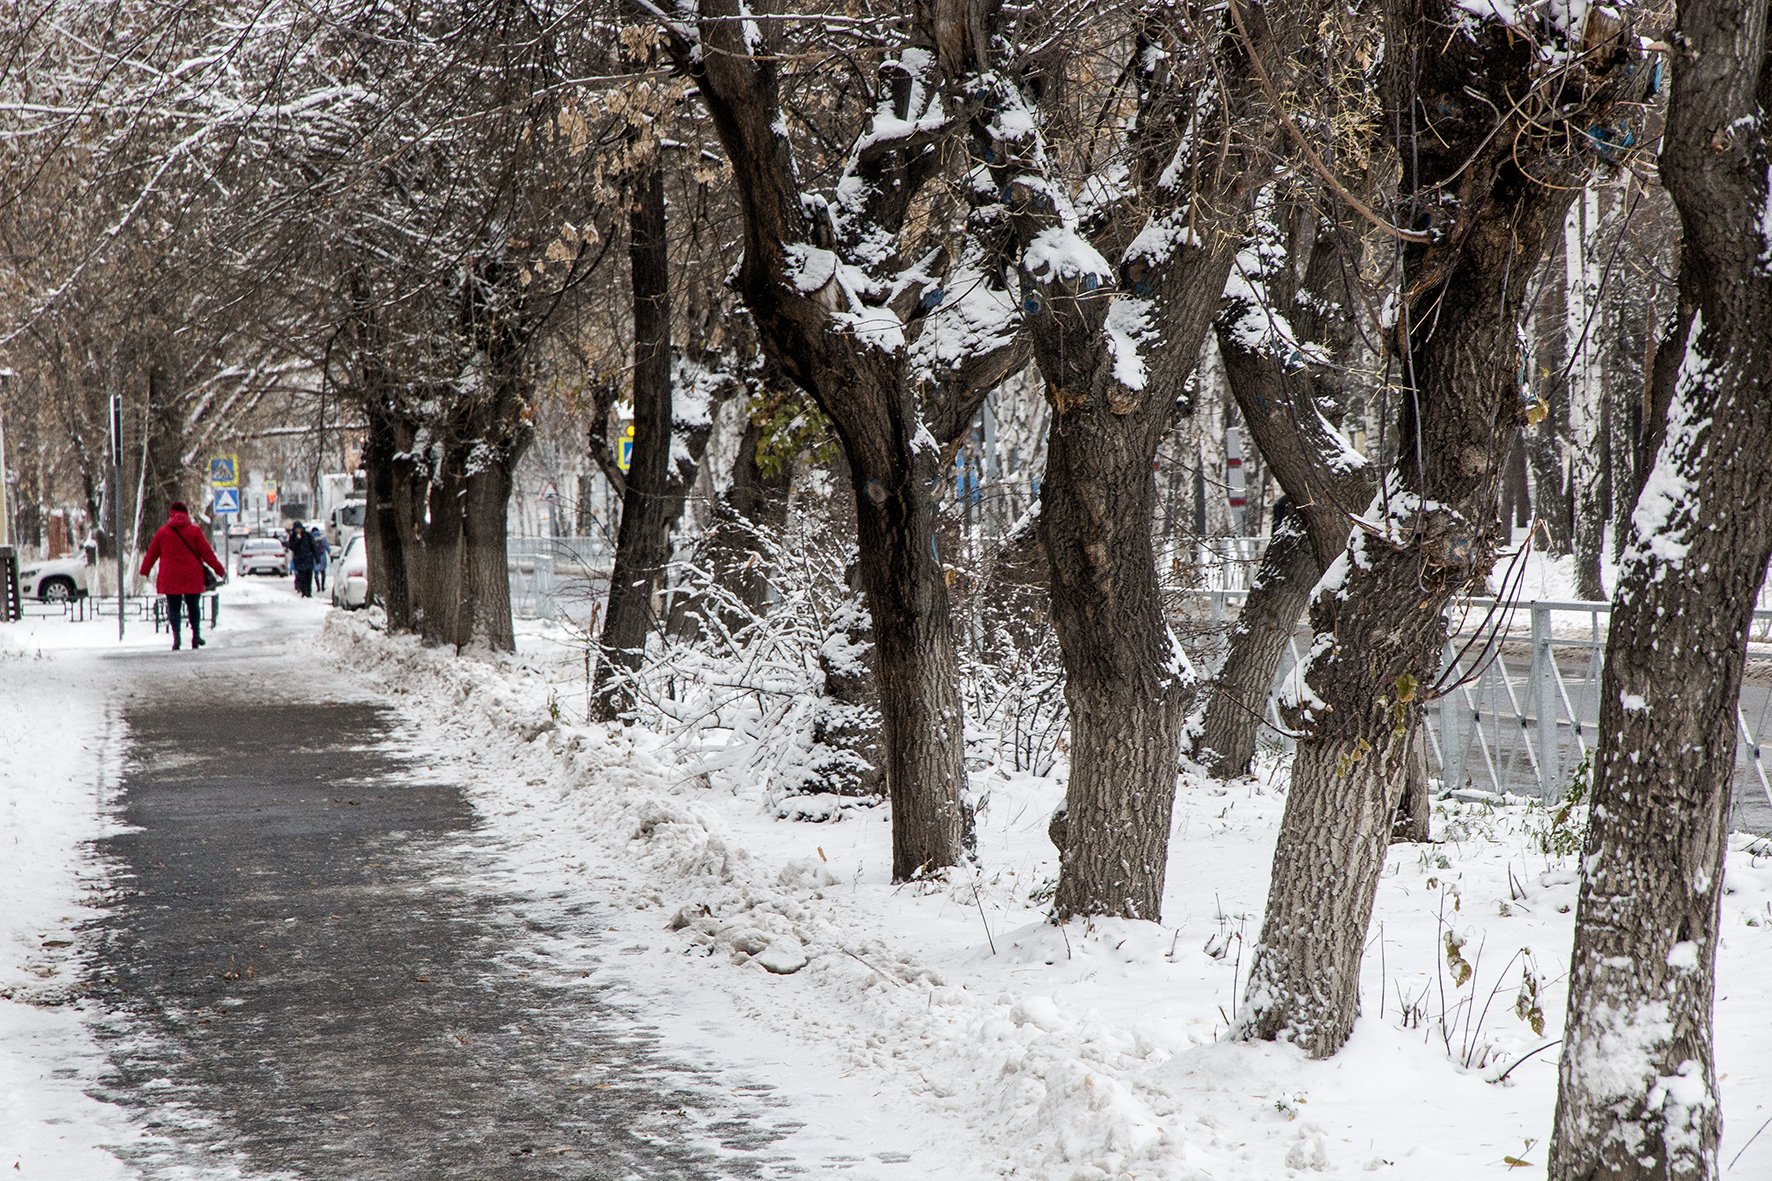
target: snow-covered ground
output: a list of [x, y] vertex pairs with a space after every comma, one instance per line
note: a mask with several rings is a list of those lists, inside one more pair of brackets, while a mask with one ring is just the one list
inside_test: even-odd
[[[966, 1126], [950, 1176], [1256, 1178], [1391, 1170], [1396, 1177], [1483, 1178], [1522, 1160], [1541, 1168], [1555, 1099], [1555, 1048], [1560, 1024], [1577, 881], [1573, 856], [1545, 852], [1553, 818], [1539, 806], [1442, 803], [1434, 816], [1442, 843], [1393, 850], [1380, 893], [1364, 970], [1365, 1015], [1348, 1047], [1330, 1062], [1310, 1063], [1289, 1047], [1230, 1043], [1247, 943], [1258, 929], [1283, 798], [1283, 771], [1228, 783], [1189, 775], [1180, 787], [1162, 925], [1113, 921], [1048, 925], [1042, 899], [1057, 870], [1045, 827], [1063, 781], [989, 770], [972, 781], [981, 798], [978, 870], [939, 884], [892, 886], [885, 809], [847, 809], [836, 823], [790, 822], [764, 784], [714, 788], [662, 738], [639, 728], [572, 725], [583, 709], [582, 653], [555, 627], [530, 625], [513, 660], [467, 661], [374, 631], [364, 619], [333, 616], [326, 637], [347, 663], [432, 722], [438, 745], [468, 752], [487, 802], [533, 832], [527, 851], [538, 873], [610, 875], [597, 885], [628, 902], [618, 937], [648, 951], [630, 972], [632, 987], [668, 1007], [732, 998], [752, 1043], [777, 1045], [782, 1058], [835, 1053], [882, 1095]], [[1772, 853], [1733, 840], [1719, 966], [1718, 1042], [1728, 1125], [1722, 1158], [1728, 1163], [1772, 1107], [1772, 1009], [1762, 983], [1772, 971]], [[1728, 1175], [1772, 1174], [1772, 1145], [1761, 1140]], [[1461, 987], [1444, 964], [1448, 932], [1475, 970]]]
[[[105, 1147], [140, 1135], [117, 1109], [89, 1098], [83, 1090], [104, 1068], [77, 996], [77, 928], [92, 916], [92, 892], [101, 884], [99, 871], [85, 854], [85, 845], [112, 829], [104, 807], [117, 785], [122, 736], [108, 704], [114, 685], [83, 646], [117, 644], [116, 623], [73, 625], [60, 620], [29, 620], [0, 627], [0, 692], [4, 699], [0, 738], [0, 876], [6, 904], [0, 911], [0, 1168], [16, 1175], [101, 1181], [130, 1175]], [[145, 627], [130, 643], [149, 644], [151, 629]]]
[[[1241, 1178], [1378, 1175], [1452, 1180], [1542, 1171], [1552, 1113], [1577, 867], [1543, 808], [1445, 802], [1435, 809], [1437, 844], [1393, 849], [1382, 882], [1363, 972], [1364, 1013], [1345, 1051], [1313, 1064], [1288, 1047], [1226, 1041], [1262, 912], [1286, 777], [1280, 768], [1232, 783], [1187, 775], [1177, 801], [1163, 923], [1044, 921], [1057, 858], [1044, 833], [1063, 780], [991, 769], [978, 773], [980, 868], [939, 883], [892, 886], [886, 809], [849, 808], [827, 823], [789, 821], [766, 783], [715, 786], [681, 750], [647, 729], [583, 725], [583, 651], [551, 624], [523, 625], [516, 658], [465, 659], [375, 630], [367, 616], [332, 612], [316, 640], [347, 678], [401, 706], [423, 742], [461, 778], [537, 898], [576, 888], [614, 902], [604, 936], [626, 997], [658, 1022], [673, 1052], [772, 1084], [789, 1104], [774, 1114], [807, 1125], [783, 1149], [811, 1163], [863, 1144], [846, 1177]], [[45, 944], [78, 923], [86, 889], [80, 845], [102, 831], [111, 754], [102, 662], [59, 624], [0, 626], [0, 686], [21, 710], [8, 718], [0, 879], [28, 884], [0, 919], [8, 1002], [0, 1003], [0, 1150], [42, 1153], [63, 1142], [93, 1168], [37, 1176], [108, 1177], [102, 1145], [140, 1132], [80, 1091], [94, 1052], [72, 1007], [39, 1007], [59, 985], [40, 971], [60, 951]], [[1772, 1108], [1772, 849], [1732, 839], [1719, 956], [1718, 1050], [1726, 1124], [1722, 1156], [1729, 1178], [1772, 1177], [1772, 1132], [1748, 1144]], [[31, 699], [37, 649], [78, 692], [66, 700]], [[1460, 985], [1445, 964], [1449, 932], [1475, 971]], [[289, 603], [290, 624], [314, 625], [319, 605]], [[280, 586], [237, 585], [223, 594], [286, 595]]]

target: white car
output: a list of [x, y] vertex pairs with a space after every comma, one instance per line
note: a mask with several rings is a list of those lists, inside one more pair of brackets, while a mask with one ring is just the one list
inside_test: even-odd
[[288, 556], [280, 540], [259, 538], [246, 540], [239, 551], [236, 568], [239, 575], [267, 572], [281, 576], [287, 576], [290, 570]]
[[86, 596], [89, 592], [88, 572], [90, 568], [85, 555], [32, 562], [19, 571], [20, 597], [53, 602], [69, 601]]
[[341, 557], [334, 562], [329, 573], [331, 600], [334, 606], [353, 609], [365, 606], [367, 602], [367, 559], [365, 534], [359, 533], [350, 538]]

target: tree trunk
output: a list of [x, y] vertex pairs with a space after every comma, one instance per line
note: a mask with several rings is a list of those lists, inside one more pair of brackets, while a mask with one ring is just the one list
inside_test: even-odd
[[16, 544], [39, 556], [45, 556], [43, 475], [44, 457], [41, 441], [45, 400], [40, 379], [33, 375], [27, 398], [13, 400], [9, 421], [17, 474], [16, 489], [9, 493], [8, 502], [13, 515]]
[[1224, 362], [1215, 335], [1209, 335], [1199, 360], [1192, 418], [1194, 422], [1192, 456], [1196, 473], [1195, 541], [1231, 536], [1236, 530], [1228, 494], [1227, 419], [1232, 399]]
[[714, 505], [714, 522], [708, 533], [708, 561], [714, 581], [739, 604], [739, 612], [722, 612], [726, 629], [733, 630], [762, 615], [769, 594], [764, 555], [769, 541], [778, 541], [786, 522], [793, 467], [785, 462], [767, 476], [758, 465], [758, 449], [762, 439], [762, 426], [750, 420], [741, 438], [729, 488], [719, 496]]
[[[184, 463], [186, 407], [181, 404], [169, 375], [161, 364], [151, 364], [148, 369], [148, 428], [146, 478], [142, 483], [141, 528], [147, 537], [165, 521], [172, 501], [187, 499]], [[125, 498], [129, 506], [125, 512], [125, 543], [131, 540], [128, 534], [133, 524], [128, 517], [134, 508], [132, 495]], [[194, 514], [206, 511], [209, 505], [199, 502], [190, 504]], [[128, 460], [140, 461], [140, 454], [126, 459], [127, 466], [134, 466]]]
[[[1404, 300], [1393, 339], [1404, 379], [1397, 438], [1409, 442], [1310, 606], [1314, 641], [1303, 678], [1308, 689], [1288, 712], [1301, 737], [1276, 854], [1268, 905], [1248, 984], [1245, 1035], [1292, 1040], [1314, 1057], [1327, 1057], [1345, 1044], [1357, 1012], [1360, 959], [1380, 869], [1408, 767], [1424, 689], [1434, 682], [1446, 633], [1444, 606], [1456, 591], [1483, 584], [1498, 547], [1498, 491], [1509, 437], [1526, 419], [1519, 387], [1518, 327], [1531, 274], [1591, 163], [1566, 151], [1573, 129], [1525, 120], [1516, 108], [1498, 132], [1492, 115], [1531, 82], [1532, 58], [1499, 21], [1460, 25], [1445, 0], [1391, 0], [1386, 9], [1387, 53], [1401, 63], [1386, 77], [1387, 127], [1434, 126], [1435, 136], [1399, 142], [1406, 190], [1438, 225], [1430, 242], [1411, 241], [1403, 251]], [[1610, 73], [1562, 113], [1579, 127], [1605, 115], [1626, 75], [1615, 52]], [[1457, 201], [1432, 197], [1455, 176], [1462, 177]]]
[[1321, 572], [1299, 514], [1289, 512], [1275, 529], [1231, 634], [1226, 660], [1212, 686], [1192, 756], [1213, 775], [1229, 778], [1249, 773], [1260, 728], [1266, 719], [1266, 707], [1280, 662], [1309, 601], [1310, 591]]
[[1039, 536], [1038, 509], [998, 540], [996, 550], [989, 555], [977, 592], [985, 637], [985, 659], [992, 664], [1009, 665], [1031, 656], [1050, 636], [1048, 575], [1049, 563]]
[[1561, 431], [1567, 420], [1567, 382], [1561, 379], [1563, 331], [1560, 318], [1550, 310], [1552, 295], [1546, 292], [1528, 322], [1528, 340], [1533, 360], [1532, 393], [1546, 405], [1547, 417], [1521, 433], [1531, 475], [1534, 519], [1544, 524], [1543, 546], [1553, 555], [1571, 553], [1570, 503], [1565, 481]]
[[408, 583], [406, 534], [403, 524], [411, 520], [411, 462], [399, 438], [391, 409], [381, 398], [366, 398], [367, 429], [362, 461], [367, 477], [364, 530], [370, 600], [382, 606], [390, 632], [412, 631], [413, 610]]
[[463, 550], [462, 585], [463, 607], [458, 622], [461, 647], [482, 645], [496, 652], [515, 652], [515, 643], [511, 604], [507, 536], [509, 503], [513, 485], [511, 473], [520, 454], [487, 461], [466, 478], [461, 543]]
[[[1066, 796], [1055, 914], [1101, 914], [1156, 921], [1160, 918], [1182, 725], [1197, 685], [1163, 612], [1152, 541], [1156, 493], [1152, 462], [1200, 355], [1249, 220], [1241, 180], [1268, 158], [1255, 148], [1256, 131], [1216, 143], [1233, 126], [1261, 127], [1250, 61], [1262, 54], [1281, 60], [1312, 21], [1305, 5], [1259, 21], [1253, 38], [1239, 25], [1246, 53], [1227, 54], [1229, 86], [1211, 95], [1228, 109], [1200, 118], [1213, 132], [1184, 139], [1169, 112], [1189, 86], [1185, 63], [1162, 52], [1180, 33], [1154, 12], [1139, 31], [1130, 68], [1141, 96], [1128, 150], [1139, 230], [1112, 265], [1059, 216], [1037, 143], [1019, 110], [982, 148], [1018, 236], [1026, 320], [1052, 409], [1039, 535], [1049, 560], [1053, 624], [1064, 659], [1071, 726], [1071, 771]], [[1069, 262], [1061, 269], [1047, 263], [1054, 249]]]
[[1772, 229], [1764, 224], [1772, 159], [1765, 131], [1772, 106], [1772, 42], [1768, 6], [1693, 0], [1679, 8], [1671, 58], [1674, 76], [1659, 172], [1682, 218], [1680, 301], [1697, 314], [1678, 317], [1656, 368], [1655, 403], [1665, 407], [1653, 469], [1639, 498], [1623, 554], [1602, 679], [1599, 733], [1549, 1171], [1551, 1180], [1716, 1178], [1721, 1120], [1713, 1053], [1714, 971], [1739, 691], [1748, 629], [1772, 548], [1772, 273], [1766, 263]]
[[1391, 843], [1424, 843], [1431, 840], [1431, 794], [1427, 773], [1426, 750], [1427, 740], [1424, 722], [1418, 724], [1410, 742], [1403, 794], [1393, 821]]
[[[1056, 411], [1048, 446], [1048, 469], [1042, 486], [1041, 539], [1049, 557], [1053, 619], [1065, 661], [1071, 734], [1071, 774], [1065, 797], [1069, 823], [1056, 902], [1058, 915], [1105, 914], [1156, 921], [1160, 917], [1182, 721], [1195, 687], [1180, 661], [1163, 613], [1151, 539], [1156, 490], [1150, 460], [1162, 427], [1123, 419], [1102, 405]], [[1194, 338], [1195, 347], [1206, 326], [1202, 316]]]
[[[1247, 773], [1278, 665], [1321, 572], [1346, 545], [1350, 517], [1369, 502], [1374, 482], [1373, 466], [1351, 448], [1330, 423], [1322, 407], [1333, 404], [1317, 373], [1299, 364], [1300, 342], [1326, 344], [1344, 365], [1357, 339], [1345, 312], [1331, 315], [1322, 309], [1352, 307], [1355, 297], [1346, 276], [1359, 268], [1361, 252], [1357, 237], [1331, 222], [1319, 234], [1317, 214], [1309, 202], [1299, 201], [1299, 208], [1277, 201], [1257, 221], [1256, 241], [1272, 246], [1284, 242], [1286, 250], [1253, 250], [1264, 261], [1259, 270], [1240, 274], [1245, 286], [1258, 285], [1261, 291], [1229, 301], [1216, 320], [1216, 335], [1226, 377], [1252, 442], [1285, 491], [1293, 528], [1277, 527], [1244, 603], [1206, 710], [1194, 757], [1223, 776]], [[1296, 338], [1275, 330], [1276, 314], [1298, 334]], [[1305, 259], [1303, 284], [1297, 279], [1299, 257]]]
[[1527, 528], [1531, 523], [1532, 519], [1524, 432], [1516, 435], [1508, 453], [1503, 486], [1502, 507], [1502, 518], [1516, 529]]
[[458, 646], [461, 642], [463, 500], [467, 492], [450, 448], [432, 460], [433, 470], [415, 473], [421, 479], [411, 500], [415, 514], [401, 522], [407, 532], [402, 545], [407, 556], [408, 582], [413, 610], [413, 629], [426, 644]]
[[[745, 34], [736, 0], [705, 0], [696, 43], [666, 29], [671, 55], [694, 80], [730, 159], [743, 220], [743, 254], [735, 282], [771, 359], [830, 416], [843, 445], [855, 485], [862, 582], [874, 623], [888, 790], [892, 803], [894, 879], [903, 880], [960, 863], [970, 833], [955, 652], [931, 499], [940, 447], [967, 428], [986, 392], [1026, 357], [1008, 326], [932, 382], [914, 382], [907, 353], [913, 318], [942, 299], [939, 288], [914, 286], [903, 308], [876, 302], [897, 272], [896, 243], [917, 194], [945, 157], [942, 149], [904, 131], [938, 108], [949, 78], [934, 55], [909, 54], [881, 65], [881, 103], [844, 170], [841, 218], [815, 217], [793, 168], [790, 141], [776, 132], [782, 116], [776, 60]], [[916, 46], [933, 46], [932, 11], [918, 9], [910, 36]], [[977, 309], [993, 288], [987, 275], [964, 280]], [[996, 304], [997, 314], [1013, 314], [1006, 292]]]
[[894, 880], [904, 880], [960, 861], [971, 834], [971, 804], [966, 795], [963, 760], [963, 711], [957, 687], [957, 658], [949, 615], [945, 577], [936, 546], [936, 520], [929, 490], [936, 485], [938, 457], [932, 449], [917, 449], [907, 431], [898, 438], [894, 462], [882, 463], [859, 447], [849, 445], [860, 543], [859, 567], [873, 626], [887, 784], [894, 814], [893, 851]]
[[634, 436], [594, 691], [595, 715], [601, 720], [612, 721], [633, 707], [632, 683], [615, 670], [633, 673], [641, 667], [646, 641], [654, 625], [653, 599], [656, 585], [670, 554], [665, 495], [669, 475], [672, 434], [669, 263], [662, 164], [655, 155], [645, 172], [636, 180], [629, 221], [634, 324]]
[[1571, 512], [1577, 595], [1583, 600], [1603, 601], [1600, 568], [1605, 526], [1611, 511], [1604, 494], [1606, 474], [1601, 353], [1601, 314], [1596, 253], [1598, 233], [1598, 192], [1590, 183], [1571, 205], [1564, 221], [1565, 331], [1568, 378], [1569, 436], [1572, 448], [1570, 478]]

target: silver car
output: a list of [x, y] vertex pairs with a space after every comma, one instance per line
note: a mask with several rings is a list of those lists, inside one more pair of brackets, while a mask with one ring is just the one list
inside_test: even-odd
[[274, 539], [249, 539], [242, 546], [237, 559], [237, 573], [242, 576], [252, 573], [268, 573], [286, 577], [290, 570], [288, 555], [281, 542]]
[[363, 607], [367, 602], [367, 560], [365, 535], [360, 532], [351, 537], [342, 555], [334, 564], [330, 573], [331, 597], [333, 605], [349, 609]]

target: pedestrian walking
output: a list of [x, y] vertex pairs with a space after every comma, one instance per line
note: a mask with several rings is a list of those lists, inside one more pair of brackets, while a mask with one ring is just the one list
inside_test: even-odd
[[327, 589], [326, 582], [330, 558], [330, 547], [321, 528], [315, 527], [310, 531], [316, 550], [316, 557], [314, 569], [316, 590], [323, 592]]
[[302, 598], [311, 598], [314, 569], [318, 554], [311, 536], [299, 521], [292, 525], [290, 532], [284, 543], [289, 552], [296, 590]]
[[172, 634], [172, 650], [181, 648], [181, 616], [188, 615], [192, 649], [205, 645], [200, 633], [200, 595], [215, 585], [208, 576], [212, 570], [219, 581], [227, 572], [201, 529], [192, 522], [187, 505], [180, 500], [171, 504], [167, 523], [157, 530], [143, 558], [139, 572], [144, 578], [157, 563], [156, 591], [166, 597], [166, 606]]

